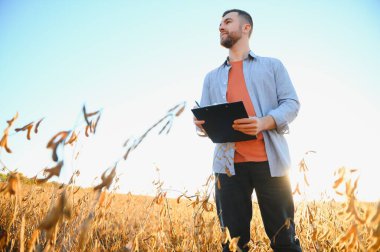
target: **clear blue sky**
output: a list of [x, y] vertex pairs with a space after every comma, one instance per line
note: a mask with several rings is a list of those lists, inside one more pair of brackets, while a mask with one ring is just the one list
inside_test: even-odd
[[[128, 136], [140, 134], [175, 104], [185, 100], [191, 108], [195, 99], [199, 99], [204, 75], [223, 62], [228, 52], [219, 45], [218, 27], [221, 15], [226, 9], [240, 8], [250, 12], [254, 20], [254, 29], [250, 45], [255, 54], [279, 58], [286, 66], [301, 99], [302, 107], [299, 117], [293, 124], [289, 140], [295, 166], [305, 151], [313, 149], [318, 152], [312, 160], [314, 176], [329, 177], [338, 166], [356, 167], [362, 170], [362, 192], [376, 183], [373, 174], [379, 175], [376, 146], [380, 139], [375, 133], [379, 124], [380, 66], [380, 1], [365, 1], [199, 1], [0, 1], [0, 129], [5, 129], [7, 121], [18, 111], [20, 115], [16, 127], [45, 117], [39, 133], [28, 143], [21, 134], [10, 137], [10, 145], [14, 152], [11, 156], [3, 151], [1, 157], [10, 168], [16, 168], [28, 175], [33, 175], [46, 166], [51, 165], [49, 152], [44, 148], [50, 137], [60, 130], [70, 129], [78, 123], [82, 104], [87, 103], [89, 110], [104, 108], [97, 136], [83, 143], [83, 155], [77, 166], [82, 172], [80, 183], [87, 186], [121, 155], [120, 146]], [[169, 187], [182, 190], [181, 186], [192, 189], [199, 187], [211, 171], [212, 145], [204, 139], [198, 139], [194, 134], [189, 110], [174, 123], [172, 134], [166, 137], [150, 137], [119, 170], [124, 174], [122, 190], [150, 193], [155, 164], [161, 168], [161, 176]], [[68, 177], [73, 167], [66, 167], [61, 180]], [[380, 198], [378, 193], [371, 198]]]

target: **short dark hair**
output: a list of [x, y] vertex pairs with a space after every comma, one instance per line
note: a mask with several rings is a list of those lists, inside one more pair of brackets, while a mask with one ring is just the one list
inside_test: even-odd
[[228, 14], [232, 12], [237, 12], [239, 16], [243, 18], [244, 20], [250, 24], [251, 28], [251, 29], [249, 33], [249, 37], [251, 36], [253, 25], [253, 21], [251, 15], [245, 11], [238, 9], [232, 9], [225, 11], [222, 16], [223, 17], [224, 17]]

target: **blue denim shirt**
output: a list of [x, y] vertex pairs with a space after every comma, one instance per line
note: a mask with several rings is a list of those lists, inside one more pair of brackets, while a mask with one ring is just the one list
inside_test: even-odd
[[[288, 124], [296, 118], [300, 105], [295, 89], [283, 64], [277, 59], [257, 56], [251, 50], [248, 57], [243, 62], [243, 72], [249, 95], [254, 106], [257, 117], [272, 116], [276, 124], [276, 129], [263, 131], [264, 142], [272, 177], [278, 177], [286, 175], [291, 164], [288, 146], [284, 134], [288, 133], [289, 128]], [[226, 97], [229, 72], [231, 67], [227, 59], [221, 66], [213, 70], [207, 74], [204, 81], [202, 95], [200, 105], [203, 106], [227, 102]], [[234, 143], [224, 143], [222, 144], [216, 144], [214, 153], [213, 170], [216, 173], [230, 173], [235, 176], [234, 161]]]

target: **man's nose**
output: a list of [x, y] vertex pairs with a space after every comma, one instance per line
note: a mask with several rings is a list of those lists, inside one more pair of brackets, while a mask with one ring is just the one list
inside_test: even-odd
[[225, 31], [225, 29], [222, 23], [221, 25], [220, 23], [219, 28], [220, 33], [221, 32]]

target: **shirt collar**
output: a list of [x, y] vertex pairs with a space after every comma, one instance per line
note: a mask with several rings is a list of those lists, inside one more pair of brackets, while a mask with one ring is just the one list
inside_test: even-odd
[[[248, 56], [248, 58], [254, 59], [258, 57], [250, 50]], [[229, 61], [229, 57], [227, 57], [223, 64], [223, 66], [228, 66], [230, 65]]]

